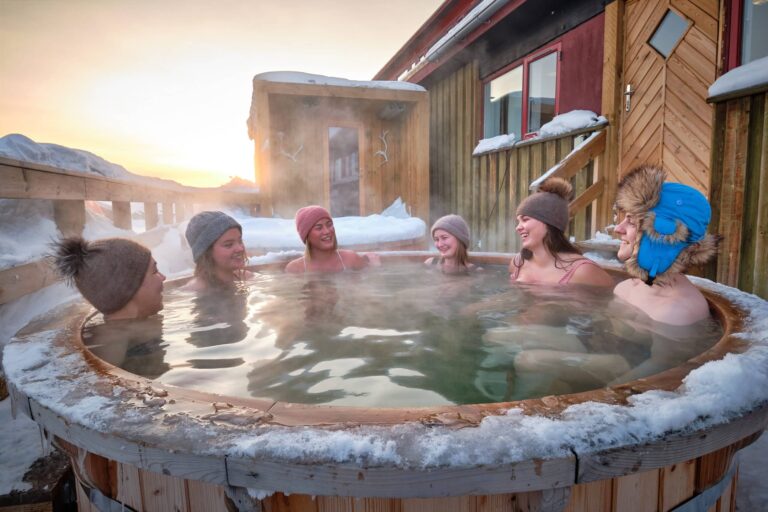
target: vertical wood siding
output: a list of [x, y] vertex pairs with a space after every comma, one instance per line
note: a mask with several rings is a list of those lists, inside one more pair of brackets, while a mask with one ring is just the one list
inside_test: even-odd
[[714, 119], [711, 188], [711, 201], [713, 208], [712, 231], [722, 234], [724, 238], [715, 268], [710, 276], [723, 283], [768, 299], [768, 201], [768, 112], [766, 108], [768, 92], [728, 100], [717, 104]]

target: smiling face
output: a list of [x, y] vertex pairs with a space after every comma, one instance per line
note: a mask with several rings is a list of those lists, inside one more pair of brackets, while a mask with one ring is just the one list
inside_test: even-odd
[[623, 220], [614, 228], [614, 232], [620, 236], [621, 243], [618, 251], [617, 256], [620, 261], [626, 261], [632, 256], [636, 243], [638, 229], [636, 220], [631, 214], [627, 214]]
[[459, 240], [452, 234], [442, 229], [435, 229], [433, 235], [434, 245], [440, 253], [441, 257], [447, 259], [452, 259], [457, 257], [459, 244], [460, 244]]
[[212, 258], [216, 268], [228, 272], [242, 269], [245, 265], [245, 250], [240, 229], [236, 228], [230, 228], [216, 240], [212, 246]]
[[336, 240], [334, 224], [332, 219], [326, 217], [321, 219], [313, 226], [308, 235], [306, 244], [314, 250], [329, 251], [336, 249]]
[[544, 222], [528, 216], [518, 214], [516, 231], [521, 238], [522, 242], [522, 247], [531, 250], [542, 245], [547, 232], [547, 226]]
[[136, 308], [137, 314], [137, 318], [144, 318], [153, 315], [163, 309], [162, 297], [163, 287], [163, 283], [166, 277], [158, 270], [156, 260], [152, 257], [141, 285], [130, 301]]

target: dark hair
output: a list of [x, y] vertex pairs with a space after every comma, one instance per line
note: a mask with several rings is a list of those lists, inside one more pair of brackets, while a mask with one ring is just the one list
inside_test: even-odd
[[[570, 242], [563, 232], [556, 228], [550, 225], [545, 223], [546, 228], [546, 232], [542, 242], [544, 247], [547, 251], [555, 260], [555, 267], [563, 270], [568, 269], [575, 260], [564, 260], [558, 255], [561, 253], [574, 253], [582, 255], [582, 251]], [[515, 262], [515, 266], [519, 268], [523, 265], [525, 260], [529, 260], [533, 257], [533, 253], [529, 249], [523, 248], [520, 253], [519, 266]], [[512, 261], [518, 261], [517, 257]]]
[[[213, 244], [203, 253], [197, 263], [194, 272], [195, 277], [200, 279], [209, 287], [215, 289], [225, 289], [232, 288], [232, 284], [225, 282], [218, 278], [215, 271], [215, 263], [213, 259]], [[245, 281], [245, 274], [246, 270], [244, 268], [234, 272], [235, 281]], [[244, 250], [243, 257], [244, 263], [247, 263], [248, 257]]]

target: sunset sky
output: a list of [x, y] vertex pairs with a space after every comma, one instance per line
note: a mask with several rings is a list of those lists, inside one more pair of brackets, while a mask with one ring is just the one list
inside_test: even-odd
[[235, 176], [253, 179], [252, 146], [246, 130], [253, 75], [266, 71], [289, 70], [368, 81], [439, 6], [443, 0], [208, 0], [0, 0], [0, 136], [18, 132], [35, 140], [87, 150], [139, 174], [169, 178], [188, 185], [216, 186]]

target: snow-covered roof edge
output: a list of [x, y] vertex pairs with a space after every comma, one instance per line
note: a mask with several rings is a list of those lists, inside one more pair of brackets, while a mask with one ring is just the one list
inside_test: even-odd
[[258, 74], [254, 76], [253, 81], [266, 81], [271, 82], [335, 86], [357, 88], [403, 90], [421, 92], [426, 92], [425, 88], [417, 84], [399, 81], [359, 81], [336, 77], [325, 76], [293, 71], [272, 71]]
[[748, 90], [763, 87], [768, 90], [768, 56], [767, 56], [736, 68], [726, 73], [720, 77], [709, 87], [708, 94], [708, 101], [713, 102], [720, 101], [737, 96]]

